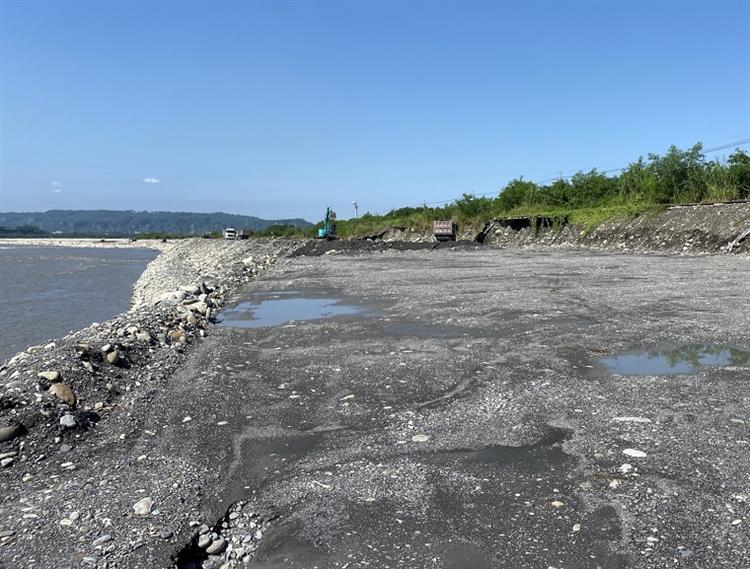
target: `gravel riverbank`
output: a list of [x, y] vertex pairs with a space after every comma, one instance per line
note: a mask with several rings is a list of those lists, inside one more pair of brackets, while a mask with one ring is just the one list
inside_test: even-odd
[[[728, 344], [750, 350], [747, 313], [737, 309], [749, 293], [745, 257], [661, 257], [562, 251], [508, 251], [469, 242], [435, 248], [428, 243], [304, 242], [286, 240], [229, 242], [197, 239], [168, 243], [135, 285], [131, 311], [22, 353], [0, 365], [0, 567], [308, 567], [467, 567], [723, 567], [750, 561], [747, 512], [747, 365], [700, 373], [694, 378], [613, 378], [596, 362], [599, 354], [695, 343]], [[369, 315], [246, 330], [220, 329], [212, 323], [218, 309], [257, 293], [326, 294], [368, 307]]]
[[[207, 334], [216, 311], [222, 306], [227, 295], [253, 279], [300, 245], [295, 242], [220, 241], [193, 239], [164, 244], [154, 243], [163, 253], [152, 262], [135, 285], [133, 309], [107, 322], [97, 323], [67, 336], [26, 350], [0, 365], [0, 505], [5, 517], [0, 523], [0, 566], [51, 567], [109, 564], [129, 566], [128, 553], [143, 546], [150, 539], [169, 539], [166, 535], [177, 531], [184, 515], [184, 495], [201, 489], [197, 472], [195, 488], [183, 487], [175, 493], [167, 468], [148, 498], [173, 515], [161, 528], [153, 528], [138, 488], [132, 488], [131, 463], [135, 434], [130, 427], [132, 417], [145, 410], [155, 390], [168, 388], [168, 378], [181, 364], [192, 343]], [[130, 526], [127, 543], [114, 543], [108, 530], [123, 523]], [[66, 561], [58, 560], [51, 564], [60, 550], [78, 553]], [[167, 456], [163, 465], [176, 466]]]

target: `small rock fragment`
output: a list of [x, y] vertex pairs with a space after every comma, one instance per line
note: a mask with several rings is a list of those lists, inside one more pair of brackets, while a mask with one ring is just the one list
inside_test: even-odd
[[48, 370], [46, 371], [38, 372], [37, 376], [40, 378], [45, 379], [50, 382], [53, 383], [60, 381], [61, 375], [59, 371], [53, 370]]
[[121, 358], [119, 353], [118, 350], [113, 350], [109, 352], [108, 352], [105, 357], [108, 363], [112, 365], [118, 365], [120, 362]]
[[206, 553], [210, 555], [220, 553], [225, 549], [226, 545], [226, 541], [222, 538], [218, 538], [212, 542], [210, 546], [206, 549]]
[[26, 433], [26, 429], [21, 423], [16, 423], [11, 425], [7, 426], [0, 427], [0, 443], [9, 441], [13, 439]]
[[60, 400], [72, 407], [76, 405], [77, 399], [74, 393], [71, 388], [67, 385], [62, 383], [54, 383], [48, 390], [49, 393], [55, 396]]
[[133, 509], [136, 515], [146, 515], [150, 514], [153, 505], [153, 501], [151, 497], [145, 497], [137, 502], [133, 505]]
[[63, 427], [70, 428], [74, 428], [77, 424], [75, 416], [71, 414], [65, 414], [60, 419], [60, 423]]
[[105, 534], [93, 541], [92, 545], [95, 547], [99, 546], [112, 540], [112, 536], [108, 534]]
[[644, 458], [648, 455], [646, 453], [640, 450], [636, 449], [628, 448], [629, 449], [625, 449], [621, 452], [627, 456], [629, 456], [635, 458]]
[[185, 334], [183, 330], [178, 329], [174, 329], [169, 331], [167, 335], [173, 343], [186, 343], [187, 339]]

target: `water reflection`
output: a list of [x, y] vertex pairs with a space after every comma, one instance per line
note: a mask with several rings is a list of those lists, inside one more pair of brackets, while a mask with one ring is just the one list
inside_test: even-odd
[[750, 352], [727, 346], [695, 345], [690, 345], [672, 349], [627, 353], [614, 356], [604, 357], [599, 360], [614, 374], [621, 375], [668, 375], [696, 373], [699, 368], [707, 366], [720, 367], [726, 367], [745, 366], [750, 364]]
[[243, 302], [234, 307], [224, 310], [220, 317], [220, 325], [226, 327], [253, 328], [278, 326], [293, 321], [306, 321], [341, 316], [358, 314], [363, 311], [363, 307], [342, 303], [339, 299], [331, 298], [309, 298], [293, 297], [288, 298], [263, 300], [259, 302]]

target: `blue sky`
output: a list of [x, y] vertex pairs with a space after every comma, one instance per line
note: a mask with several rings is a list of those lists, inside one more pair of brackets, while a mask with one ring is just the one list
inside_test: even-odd
[[4, 1], [0, 3], [0, 211], [94, 208], [232, 212], [269, 217], [320, 218], [329, 204], [347, 218], [356, 199], [363, 212], [444, 200], [467, 193], [495, 192], [512, 178], [543, 179], [584, 169], [617, 167], [645, 154], [702, 141], [709, 146], [750, 137], [750, 2], [65, 2]]

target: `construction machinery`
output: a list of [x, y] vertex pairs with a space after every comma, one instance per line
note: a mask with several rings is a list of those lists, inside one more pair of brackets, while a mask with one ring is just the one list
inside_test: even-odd
[[323, 227], [318, 229], [317, 238], [320, 239], [326, 239], [331, 240], [336, 239], [336, 230], [335, 226], [336, 216], [335, 212], [329, 207], [327, 206], [325, 218], [323, 222]]

